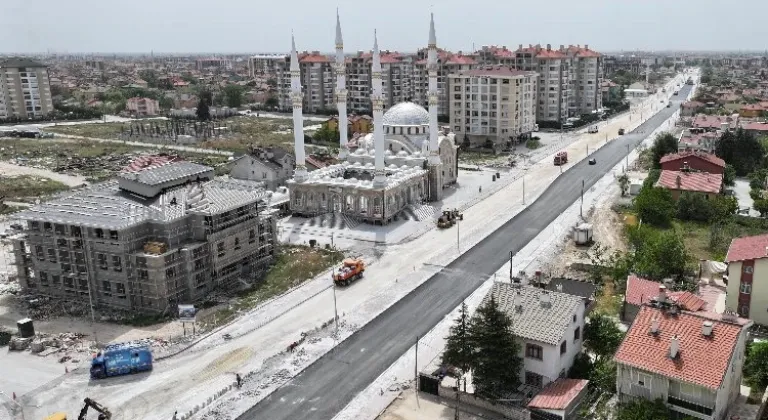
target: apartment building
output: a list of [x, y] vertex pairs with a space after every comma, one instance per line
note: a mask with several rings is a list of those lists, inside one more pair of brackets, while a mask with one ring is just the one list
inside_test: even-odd
[[262, 54], [249, 57], [248, 63], [249, 77], [253, 78], [258, 75], [275, 75], [280, 71], [282, 71], [282, 65], [285, 61], [285, 54]]
[[25, 119], [42, 117], [50, 113], [54, 110], [51, 96], [48, 70], [46, 66], [38, 62], [26, 59], [12, 59], [0, 60], [0, 119], [11, 118], [21, 118]]
[[677, 306], [655, 303], [641, 308], [614, 357], [617, 368], [617, 392], [620, 403], [639, 398], [652, 401], [661, 399], [674, 414], [672, 418], [693, 418], [705, 420], [720, 420], [728, 418], [729, 412], [739, 395], [743, 368], [748, 330], [753, 322], [725, 314], [719, 320], [705, 314], [686, 312]]
[[[438, 52], [437, 62], [438, 115], [442, 117], [450, 117], [451, 96], [449, 90], [450, 81], [449, 80], [450, 75], [469, 70], [476, 66], [476, 62], [474, 58], [461, 54], [463, 53], [453, 54], [444, 50], [439, 49]], [[416, 57], [417, 59], [413, 75], [413, 82], [414, 88], [412, 101], [425, 107], [428, 107], [428, 93], [429, 87], [428, 82], [429, 76], [427, 62], [427, 49], [422, 49], [417, 52]]]
[[[316, 51], [299, 53], [299, 59], [302, 90], [304, 95], [303, 108], [306, 113], [319, 113], [336, 108], [334, 89], [336, 81], [333, 62], [331, 58]], [[282, 61], [275, 61], [277, 89], [278, 106], [283, 109], [291, 109], [292, 105], [291, 98], [290, 55], [284, 55]]]
[[536, 111], [537, 73], [529, 71], [521, 71], [499, 66], [489, 66], [484, 68], [464, 71], [450, 75], [450, 125], [460, 141], [469, 142], [469, 147], [483, 147], [489, 139], [496, 145], [502, 145], [522, 135], [533, 131], [536, 120]]
[[174, 309], [177, 304], [201, 301], [214, 290], [237, 288], [239, 283], [255, 281], [273, 261], [276, 242], [276, 214], [265, 205], [270, 195], [259, 183], [230, 179], [214, 179], [214, 168], [183, 161], [160, 161], [139, 170], [128, 169], [115, 180], [95, 185], [33, 207], [18, 214], [27, 223], [24, 231], [12, 238], [19, 282], [25, 293], [53, 296], [92, 303], [97, 306], [146, 313], [159, 313]]
[[505, 47], [486, 46], [476, 53], [479, 63], [486, 64], [508, 65], [522, 71], [535, 71], [538, 75], [537, 110], [536, 114], [538, 121], [561, 122], [568, 118], [595, 111], [602, 107], [602, 96], [600, 88], [602, 83], [603, 75], [601, 55], [585, 46], [568, 46], [560, 45], [560, 49], [553, 49], [550, 43], [543, 47], [539, 45], [530, 45], [526, 48], [521, 44], [516, 51], [511, 51]]
[[126, 111], [133, 115], [142, 116], [157, 116], [160, 112], [159, 101], [154, 99], [141, 97], [135, 97], [126, 100]]
[[768, 289], [766, 281], [759, 279], [768, 278], [768, 235], [757, 235], [733, 239], [729, 248], [725, 261], [728, 265], [727, 271], [728, 277], [726, 304], [728, 310], [737, 312], [740, 316], [750, 318], [756, 323], [762, 325], [768, 325]]

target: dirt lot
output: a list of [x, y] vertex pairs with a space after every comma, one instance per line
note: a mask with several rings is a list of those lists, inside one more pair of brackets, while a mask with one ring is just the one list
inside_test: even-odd
[[[403, 392], [381, 415], [377, 417], [377, 420], [451, 420], [455, 418], [455, 406], [432, 395], [421, 393], [417, 401], [416, 394], [412, 388]], [[464, 420], [500, 419], [505, 418], [498, 414], [483, 410], [467, 405], [463, 405], [460, 414], [460, 418]]]

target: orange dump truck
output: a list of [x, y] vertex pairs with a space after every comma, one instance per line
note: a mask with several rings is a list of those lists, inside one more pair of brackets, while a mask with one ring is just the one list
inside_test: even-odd
[[332, 278], [336, 285], [345, 286], [362, 277], [365, 270], [365, 263], [360, 259], [348, 258], [343, 260], [341, 266], [332, 274]]
[[554, 160], [554, 165], [557, 166], [563, 165], [567, 163], [568, 161], [568, 155], [566, 151], [560, 151], [555, 155]]

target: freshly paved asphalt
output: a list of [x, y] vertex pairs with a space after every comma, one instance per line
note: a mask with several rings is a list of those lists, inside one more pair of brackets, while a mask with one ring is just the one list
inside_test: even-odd
[[[597, 159], [597, 164], [590, 166], [585, 158], [556, 180], [534, 203], [447, 266], [447, 270], [439, 272], [309, 367], [305, 371], [238, 418], [242, 420], [263, 419], [276, 420], [280, 419], [325, 420], [331, 419], [411, 347], [419, 336], [423, 336], [509, 260], [509, 251], [518, 252], [542, 230], [579, 198], [583, 179], [587, 190], [623, 159], [628, 152], [671, 116], [679, 108], [680, 99], [687, 96], [691, 86], [683, 86], [678, 97], [673, 97], [671, 108], [664, 108], [634, 131], [612, 141], [591, 156]], [[474, 277], [465, 273], [478, 273]]]

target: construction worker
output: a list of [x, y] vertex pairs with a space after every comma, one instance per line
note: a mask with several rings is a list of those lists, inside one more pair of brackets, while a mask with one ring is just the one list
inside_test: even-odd
[[177, 415], [178, 411], [175, 411], [173, 416], [172, 420], [177, 420]]
[[236, 374], [236, 381], [238, 390], [240, 387], [241, 389], [241, 385], [242, 381], [241, 377], [239, 373]]

